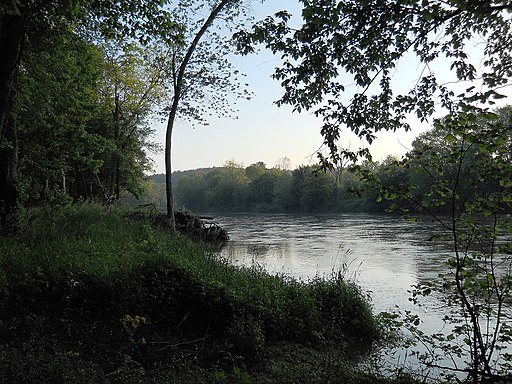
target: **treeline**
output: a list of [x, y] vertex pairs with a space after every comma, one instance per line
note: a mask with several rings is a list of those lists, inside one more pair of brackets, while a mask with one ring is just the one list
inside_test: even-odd
[[175, 187], [176, 206], [200, 212], [214, 211], [219, 212], [231, 211], [282, 212], [320, 212], [350, 210], [349, 211], [364, 209], [364, 201], [347, 192], [347, 187], [357, 179], [352, 175], [348, 174], [343, 179], [337, 178], [334, 174], [318, 172], [316, 166], [302, 166], [292, 171], [278, 168], [267, 168], [263, 161], [244, 167], [230, 160], [224, 167], [208, 170], [201, 170], [177, 180]]
[[[362, 189], [364, 184], [355, 174], [343, 169], [330, 172], [321, 172], [317, 166], [301, 166], [296, 169], [267, 168], [263, 162], [258, 162], [247, 167], [229, 160], [223, 167], [206, 168], [189, 171], [184, 175], [180, 173], [174, 173], [174, 188], [176, 207], [197, 212], [302, 212], [306, 213], [321, 212], [358, 212], [371, 209], [370, 195], [358, 196], [350, 190]], [[162, 210], [165, 206], [165, 188], [162, 175], [153, 175], [147, 185], [144, 199], [153, 203]]]
[[[493, 149], [495, 144], [485, 128], [476, 121], [474, 129], [462, 132], [459, 128], [450, 126], [450, 121], [446, 120], [420, 135], [413, 141], [411, 150], [401, 159], [391, 156], [380, 162], [366, 161], [360, 164], [344, 167], [335, 165], [327, 171], [320, 170], [318, 166], [301, 166], [293, 170], [288, 170], [281, 167], [268, 168], [262, 161], [246, 167], [229, 160], [223, 167], [173, 173], [176, 207], [197, 212], [299, 212], [303, 213], [322, 212], [385, 212], [398, 209], [405, 213], [420, 212], [426, 208], [431, 212], [448, 212], [455, 208], [450, 201], [463, 205], [486, 196], [489, 201], [504, 188], [505, 180], [510, 180], [510, 151], [497, 152]], [[501, 146], [512, 148], [512, 135], [508, 128], [512, 115], [512, 108], [508, 106], [495, 111], [495, 140]], [[165, 202], [165, 190], [162, 177], [156, 174], [147, 185], [145, 198], [163, 209]], [[502, 207], [508, 211], [511, 207]], [[487, 204], [483, 200], [480, 205]]]

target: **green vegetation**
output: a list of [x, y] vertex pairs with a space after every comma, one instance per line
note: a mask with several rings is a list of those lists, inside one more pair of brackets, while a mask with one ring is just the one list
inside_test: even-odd
[[[339, 183], [334, 174], [318, 172], [318, 166], [302, 166], [292, 171], [275, 167], [270, 169], [261, 161], [245, 168], [233, 161], [227, 161], [224, 167], [178, 172], [173, 174], [176, 206], [198, 212], [302, 212], [306, 213], [319, 212], [358, 212], [367, 210], [367, 200], [349, 192], [348, 188], [362, 186], [356, 175], [347, 171]], [[141, 200], [149, 202], [162, 209], [164, 201], [164, 193], [161, 175], [153, 175], [145, 186], [145, 191], [141, 196]]]
[[[0, 4], [0, 125], [0, 231], [5, 232], [15, 229], [17, 205], [31, 206], [55, 202], [95, 199], [110, 203], [119, 199], [122, 192], [127, 191], [137, 196], [141, 192], [145, 173], [152, 169], [148, 153], [161, 150], [161, 145], [151, 142], [154, 120], [169, 115], [165, 149], [170, 186], [170, 160], [172, 128], [176, 117], [206, 125], [206, 115], [230, 116], [234, 113], [228, 100], [234, 95], [247, 98], [250, 94], [240, 82], [242, 75], [234, 69], [227, 58], [232, 50], [224, 34], [208, 30], [219, 14], [227, 28], [234, 28], [246, 14], [239, 2], [234, 0], [181, 2], [122, 0], [106, 2], [86, 1], [74, 4], [63, 0], [50, 0], [41, 2], [15, 1]], [[174, 222], [172, 196], [169, 196], [169, 221]], [[199, 18], [205, 12], [212, 13], [204, 23]]]
[[122, 188], [137, 194], [143, 175], [149, 165], [147, 154], [154, 146], [148, 139], [152, 132], [147, 122], [162, 104], [165, 69], [162, 63], [163, 51], [158, 49], [158, 42], [163, 39], [170, 44], [180, 44], [180, 28], [160, 1], [141, 1], [126, 0], [104, 3], [89, 1], [77, 3], [59, 0], [41, 2], [19, 1], [1, 3], [0, 8], [0, 87], [0, 231], [4, 232], [15, 229], [17, 204], [42, 204], [51, 200], [100, 198], [108, 201], [117, 199]]
[[19, 203], [25, 205], [38, 205], [46, 203], [95, 198], [110, 201], [118, 199], [122, 190], [139, 195], [144, 178], [144, 173], [151, 168], [148, 153], [157, 147], [150, 140], [153, 131], [148, 124], [165, 97], [161, 77], [164, 68], [156, 65], [158, 58], [154, 47], [147, 47], [143, 50], [141, 45], [127, 40], [114, 42], [110, 40], [84, 36], [62, 20], [43, 30], [29, 30], [22, 60], [23, 70], [20, 74], [17, 89], [17, 100], [13, 113], [16, 122], [19, 152], [19, 161], [16, 174], [18, 181], [16, 185]]
[[[168, 56], [163, 59], [168, 63], [172, 86], [169, 86], [172, 96], [168, 109], [165, 146], [166, 202], [166, 211], [173, 233], [176, 229], [174, 209], [174, 201], [172, 181], [172, 136], [177, 116], [202, 124], [207, 124], [205, 116], [214, 114], [225, 117], [234, 114], [228, 100], [231, 96], [242, 97], [249, 99], [249, 92], [241, 86], [238, 79], [239, 71], [234, 69], [229, 59], [233, 47], [231, 39], [226, 39], [224, 33], [240, 27], [237, 19], [246, 14], [244, 3], [237, 0], [221, 0], [213, 3], [201, 1], [178, 2], [174, 7], [173, 15], [183, 28], [183, 41], [179, 44], [172, 44]], [[223, 33], [212, 32], [213, 23], [221, 20], [224, 29]], [[207, 16], [202, 16], [206, 12]]]
[[[382, 162], [365, 161], [359, 164], [342, 167], [332, 165], [327, 172], [322, 172], [319, 166], [301, 166], [293, 171], [276, 167], [269, 169], [262, 161], [245, 167], [230, 160], [222, 167], [175, 173], [175, 198], [177, 206], [200, 212], [298, 212], [302, 213], [321, 212], [386, 212], [399, 206], [403, 213], [410, 214], [428, 212], [450, 214], [452, 209], [447, 194], [439, 189], [436, 173], [444, 172], [445, 184], [460, 180], [457, 189], [471, 191], [470, 198], [476, 193], [482, 198], [497, 195], [507, 182], [509, 160], [506, 154], [512, 142], [512, 132], [508, 129], [512, 107], [506, 106], [486, 115], [474, 115], [473, 131], [483, 130], [476, 142], [465, 148], [464, 167], [459, 167], [457, 161], [448, 157], [458, 151], [453, 146], [456, 141], [453, 118], [449, 116], [431, 129], [418, 136], [412, 143], [412, 148], [404, 157], [404, 162], [390, 155]], [[146, 185], [146, 192], [140, 197], [163, 209], [164, 195], [161, 176], [155, 174]], [[500, 148], [503, 158], [499, 159], [496, 145]], [[507, 201], [503, 201], [502, 208], [508, 212]], [[488, 122], [484, 116], [492, 116], [492, 121]], [[435, 170], [428, 169], [437, 163]], [[505, 165], [502, 170], [497, 169], [501, 165]]]
[[179, 235], [171, 236], [167, 230], [150, 226], [154, 222], [152, 214], [90, 205], [82, 205], [64, 209], [38, 209], [25, 211], [19, 235], [0, 238], [0, 304], [1, 310], [0, 381], [7, 382], [216, 382], [365, 382], [367, 375], [353, 371], [353, 348], [365, 351], [379, 335], [379, 326], [359, 288], [336, 275], [330, 280], [315, 279], [307, 283], [280, 276], [271, 276], [259, 269], [234, 268], [204, 248]]
[[[466, 375], [468, 382], [476, 383], [487, 382], [494, 383], [509, 382], [512, 365], [512, 355], [509, 351], [512, 334], [510, 323], [512, 288], [510, 247], [512, 229], [510, 213], [512, 209], [511, 157], [510, 106], [485, 115], [467, 113], [447, 116], [439, 121], [434, 130], [423, 135], [416, 142], [413, 150], [403, 160], [392, 165], [392, 172], [400, 174], [411, 170], [415, 178], [405, 179], [402, 184], [387, 183], [382, 179], [367, 173], [369, 182], [379, 186], [379, 197], [393, 203], [390, 208], [399, 210], [404, 214], [411, 214], [411, 205], [419, 208], [439, 224], [441, 235], [451, 243], [453, 251], [445, 266], [445, 270], [435, 279], [420, 282], [413, 286], [411, 299], [420, 305], [423, 297], [436, 291], [447, 309], [444, 314], [445, 332], [429, 335], [416, 328], [420, 319], [416, 316], [406, 315], [403, 321], [416, 340], [426, 348], [416, 356], [428, 367], [439, 367], [443, 378], [454, 381], [456, 373]], [[454, 364], [446, 364], [448, 358]], [[420, 190], [427, 185], [428, 191]]]
[[[417, 118], [423, 122], [432, 122], [438, 116], [470, 113], [476, 115], [488, 112], [498, 100], [506, 98], [503, 88], [510, 82], [511, 47], [502, 42], [511, 40], [510, 15], [512, 5], [504, 0], [478, 1], [448, 0], [390, 0], [349, 0], [345, 1], [301, 0], [300, 24], [286, 9], [267, 17], [235, 35], [241, 54], [254, 54], [261, 45], [281, 58], [282, 63], [275, 68], [273, 76], [282, 86], [282, 94], [275, 104], [288, 105], [298, 112], [306, 111], [320, 118], [320, 130], [329, 153], [319, 156], [325, 169], [342, 160], [368, 157], [370, 150], [366, 144], [371, 144], [379, 131], [411, 130]], [[340, 140], [346, 131], [350, 131], [362, 140], [361, 148], [339, 148]]]

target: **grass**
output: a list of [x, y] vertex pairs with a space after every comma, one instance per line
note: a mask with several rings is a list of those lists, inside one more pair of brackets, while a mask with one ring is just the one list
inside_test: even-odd
[[206, 248], [180, 235], [170, 235], [165, 229], [156, 227], [153, 213], [89, 205], [50, 210], [40, 209], [27, 211], [23, 216], [20, 234], [0, 239], [0, 382], [24, 382], [129, 383], [133, 382], [178, 383], [255, 383], [376, 382], [377, 378], [355, 371], [345, 352], [369, 348], [379, 334], [379, 326], [358, 287], [335, 275], [329, 280], [316, 279], [306, 283], [282, 276], [272, 276], [260, 269], [234, 267]]

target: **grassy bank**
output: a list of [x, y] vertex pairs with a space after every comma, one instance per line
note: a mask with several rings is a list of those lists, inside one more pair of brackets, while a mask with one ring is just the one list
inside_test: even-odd
[[134, 213], [122, 209], [86, 205], [63, 209], [29, 211], [25, 215], [20, 233], [12, 237], [0, 238], [0, 382], [134, 383], [139, 382], [172, 383], [258, 383], [373, 382], [377, 380], [350, 368], [355, 365], [347, 356], [370, 346], [378, 335], [378, 325], [359, 289], [336, 275], [329, 281], [318, 279], [305, 283], [284, 277], [270, 276], [262, 270], [235, 268], [197, 244], [180, 235], [172, 236], [164, 229], [156, 227], [150, 213]]

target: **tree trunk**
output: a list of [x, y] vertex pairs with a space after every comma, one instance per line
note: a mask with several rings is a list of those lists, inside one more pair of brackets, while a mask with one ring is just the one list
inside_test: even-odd
[[172, 162], [171, 158], [172, 138], [172, 134], [180, 100], [182, 95], [183, 84], [186, 68], [199, 42], [204, 34], [211, 25], [220, 12], [234, 0], [221, 0], [212, 11], [209, 16], [195, 36], [189, 47], [181, 64], [178, 72], [175, 76], [174, 89], [174, 96], [169, 115], [166, 132], [165, 157], [166, 179], [166, 192], [167, 216], [171, 226], [171, 230], [175, 233], [176, 227], [175, 220], [173, 196], [172, 185]]
[[67, 193], [67, 189], [66, 176], [64, 169], [62, 167], [61, 171], [62, 179], [62, 189], [63, 193]]
[[120, 196], [120, 181], [121, 177], [120, 172], [121, 171], [120, 164], [120, 160], [118, 155], [116, 155], [116, 168], [115, 173], [116, 177], [115, 182], [115, 194], [113, 195], [115, 199], [115, 201], [119, 200]]
[[167, 213], [167, 217], [171, 226], [172, 233], [176, 231], [174, 208], [172, 185], [172, 161], [171, 157], [172, 139], [172, 134], [177, 111], [177, 107], [175, 108], [173, 107], [169, 115], [166, 132], [165, 155], [166, 181], [166, 197]]
[[5, 14], [0, 16], [0, 50], [1, 54], [0, 65], [0, 232], [6, 232], [16, 219], [17, 198], [16, 183], [16, 176], [17, 156], [18, 152], [16, 126], [12, 116], [16, 91], [19, 63], [24, 35], [23, 20], [21, 16]]
[[115, 92], [115, 107], [113, 112], [114, 128], [114, 141], [116, 145], [116, 150], [113, 157], [111, 186], [110, 194], [116, 201], [119, 199], [120, 191], [120, 152], [118, 152], [122, 150], [120, 127], [121, 123], [121, 109], [118, 91], [117, 81], [116, 81], [114, 94]]
[[2, 145], [0, 149], [0, 232], [7, 232], [15, 228], [15, 224], [17, 215], [17, 200], [16, 179], [17, 157], [18, 149], [15, 122], [11, 119], [9, 119], [2, 139], [2, 143], [8, 143], [7, 146]]

